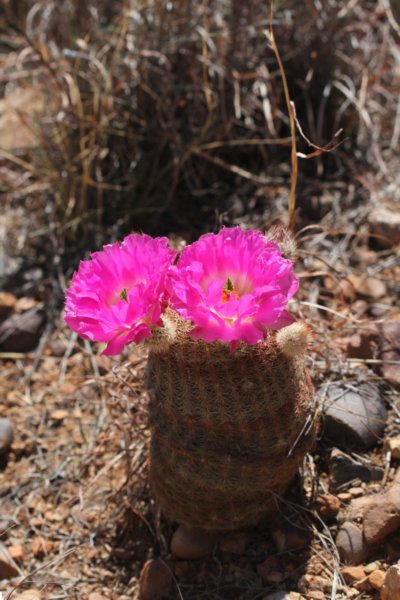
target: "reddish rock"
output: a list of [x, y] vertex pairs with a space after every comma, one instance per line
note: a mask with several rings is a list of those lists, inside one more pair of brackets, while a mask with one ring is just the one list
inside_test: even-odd
[[384, 582], [385, 576], [385, 572], [379, 569], [378, 569], [374, 571], [368, 576], [368, 581], [371, 587], [376, 590], [380, 591], [382, 587]]
[[17, 302], [17, 298], [13, 294], [6, 292], [0, 292], [0, 321], [1, 321], [8, 317], [12, 313], [15, 306]]
[[316, 497], [316, 507], [317, 511], [321, 518], [326, 519], [331, 519], [337, 516], [341, 505], [340, 500], [338, 497], [331, 494], [322, 494]]
[[31, 544], [32, 554], [37, 558], [42, 558], [48, 555], [52, 550], [54, 546], [53, 542], [47, 540], [40, 536], [36, 536], [33, 540]]
[[397, 530], [400, 526], [400, 486], [396, 483], [389, 491], [383, 494], [378, 494], [372, 497], [372, 501], [366, 508], [364, 512], [363, 526], [363, 530], [366, 541], [371, 544], [377, 543], [382, 541], [389, 535]]
[[336, 544], [339, 555], [343, 561], [354, 565], [359, 565], [367, 557], [368, 549], [361, 530], [357, 526], [350, 522], [345, 522], [339, 530], [336, 539]]
[[7, 580], [11, 579], [19, 574], [19, 572], [17, 568], [9, 554], [6, 548], [0, 543], [0, 580]]
[[365, 496], [361, 497], [352, 499], [349, 506], [347, 510], [347, 516], [350, 521], [355, 521], [363, 518], [364, 513], [367, 507], [370, 506], [373, 501], [373, 496]]
[[381, 600], [400, 600], [400, 565], [399, 564], [390, 567], [386, 573], [381, 591]]
[[343, 578], [347, 584], [352, 584], [365, 578], [366, 577], [364, 569], [362, 566], [346, 566], [341, 569], [341, 574]]
[[400, 371], [399, 364], [389, 364], [393, 361], [400, 361], [400, 321], [393, 320], [380, 323], [378, 326], [379, 335], [378, 344], [378, 358], [385, 362], [381, 365], [380, 364], [379, 370], [383, 377], [392, 385], [397, 388], [400, 388]]
[[171, 551], [174, 556], [181, 559], [189, 560], [202, 558], [208, 556], [213, 552], [216, 542], [216, 535], [207, 532], [189, 528], [181, 524], [174, 533], [171, 542]]
[[9, 547], [8, 550], [10, 557], [14, 560], [21, 562], [25, 559], [25, 554], [24, 549], [22, 544], [16, 544]]
[[173, 579], [171, 570], [166, 563], [158, 559], [151, 559], [146, 562], [140, 575], [139, 590], [139, 600], [160, 600], [169, 594]]

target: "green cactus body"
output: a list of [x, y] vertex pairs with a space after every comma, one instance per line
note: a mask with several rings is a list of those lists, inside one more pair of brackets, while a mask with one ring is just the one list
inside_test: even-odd
[[208, 344], [190, 339], [178, 319], [173, 318], [159, 340], [154, 342], [149, 355], [147, 375], [150, 398], [150, 422], [152, 427], [150, 478], [153, 495], [165, 515], [181, 524], [213, 531], [227, 531], [254, 524], [276, 511], [278, 499], [284, 495], [304, 457], [315, 441], [317, 426], [312, 384], [301, 355], [283, 351], [285, 340], [279, 344], [273, 331], [264, 343], [253, 346], [242, 344], [234, 353], [223, 343]]

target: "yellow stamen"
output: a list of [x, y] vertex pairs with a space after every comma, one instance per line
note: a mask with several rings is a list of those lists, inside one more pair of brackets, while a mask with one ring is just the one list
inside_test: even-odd
[[228, 277], [222, 292], [222, 302], [225, 303], [229, 301], [232, 295], [235, 299], [239, 299], [240, 295], [238, 291], [234, 289], [234, 285], [231, 279]]
[[124, 302], [128, 302], [128, 292], [127, 288], [123, 288], [120, 294], [120, 299], [126, 301]]

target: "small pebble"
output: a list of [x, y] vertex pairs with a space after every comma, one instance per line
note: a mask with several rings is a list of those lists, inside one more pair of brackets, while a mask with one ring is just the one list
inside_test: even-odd
[[53, 411], [52, 411], [50, 415], [50, 419], [58, 423], [63, 421], [64, 419], [68, 417], [69, 414], [67, 410], [61, 409], [57, 409]]
[[220, 542], [220, 549], [224, 552], [239, 555], [243, 555], [250, 541], [250, 535], [244, 532], [239, 532], [226, 535]]
[[340, 500], [338, 497], [331, 494], [322, 494], [317, 497], [316, 502], [316, 508], [319, 515], [324, 519], [331, 519], [337, 516], [340, 509]]
[[3, 320], [9, 316], [12, 312], [17, 302], [17, 298], [13, 294], [6, 292], [0, 292], [0, 320]]
[[365, 493], [364, 489], [361, 487], [354, 487], [349, 489], [349, 492], [353, 498], [357, 498], [363, 496]]
[[363, 566], [346, 566], [341, 569], [341, 574], [347, 584], [351, 584], [357, 581], [359, 581], [365, 578], [365, 572]]
[[31, 547], [33, 555], [37, 558], [42, 558], [48, 555], [52, 550], [54, 546], [53, 541], [47, 540], [40, 536], [38, 536], [33, 539], [31, 543]]
[[391, 453], [391, 457], [394, 459], [400, 459], [400, 436], [395, 436], [397, 437], [387, 438], [385, 442], [385, 447], [386, 451], [390, 451]]
[[181, 559], [190, 560], [203, 558], [209, 555], [213, 552], [216, 542], [216, 535], [203, 531], [195, 529], [191, 529], [183, 525], [180, 525], [173, 534], [171, 542], [171, 551], [174, 556]]
[[378, 569], [369, 574], [368, 581], [371, 587], [374, 589], [379, 591], [382, 587], [384, 582], [385, 576], [385, 572], [379, 569]]
[[24, 548], [23, 548], [22, 544], [16, 544], [9, 547], [8, 550], [10, 557], [14, 560], [22, 562], [24, 560], [25, 556]]
[[363, 567], [366, 574], [371, 574], [372, 572], [380, 569], [380, 563], [376, 561], [369, 563]]
[[0, 456], [6, 454], [10, 448], [13, 442], [14, 435], [13, 434], [13, 428], [11, 423], [9, 419], [5, 418], [0, 418]]
[[13, 597], [14, 600], [40, 600], [42, 599], [42, 595], [40, 591], [38, 590], [33, 589], [29, 589]]
[[274, 555], [269, 557], [262, 562], [257, 565], [256, 570], [259, 577], [265, 582], [273, 582], [270, 578], [271, 573], [275, 573], [279, 572], [280, 566], [279, 559]]
[[146, 562], [140, 574], [139, 595], [139, 600], [160, 600], [169, 593], [173, 580], [171, 568], [164, 562], [158, 559], [151, 559]]
[[349, 492], [343, 492], [338, 494], [338, 497], [341, 502], [349, 502], [351, 501], [353, 497], [351, 493]]
[[324, 592], [319, 590], [312, 590], [307, 593], [307, 599], [312, 600], [326, 600], [326, 597]]

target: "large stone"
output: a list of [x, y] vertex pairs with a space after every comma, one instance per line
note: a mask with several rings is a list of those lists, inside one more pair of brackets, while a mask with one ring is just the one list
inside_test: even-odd
[[344, 562], [355, 565], [358, 565], [362, 563], [368, 554], [368, 548], [361, 530], [357, 526], [350, 522], [345, 522], [339, 530], [336, 539], [336, 546], [340, 557]]
[[387, 411], [377, 386], [370, 383], [360, 383], [356, 382], [350, 385], [338, 383], [329, 384], [320, 389], [323, 403], [324, 427], [324, 435], [337, 445], [347, 448], [362, 449], [368, 449], [375, 445], [381, 438], [387, 420]]
[[391, 566], [386, 573], [385, 577], [381, 591], [381, 600], [400, 600], [400, 564], [396, 564], [398, 565]]
[[378, 494], [372, 497], [371, 503], [366, 507], [364, 512], [363, 529], [365, 538], [367, 542], [372, 544], [381, 542], [388, 536], [400, 528], [400, 485], [394, 484], [387, 493]]
[[372, 481], [379, 481], [383, 478], [384, 471], [381, 467], [372, 465], [365, 461], [365, 462], [359, 457], [356, 459], [349, 455], [335, 448], [331, 452], [329, 461], [330, 489], [335, 491], [345, 484], [360, 480], [369, 483]]
[[44, 315], [36, 309], [33, 309], [21, 314], [15, 314], [5, 320], [0, 327], [0, 350], [10, 352], [28, 352], [36, 348], [39, 342], [41, 336], [44, 319]]

